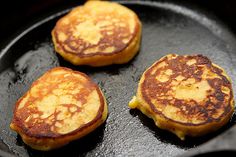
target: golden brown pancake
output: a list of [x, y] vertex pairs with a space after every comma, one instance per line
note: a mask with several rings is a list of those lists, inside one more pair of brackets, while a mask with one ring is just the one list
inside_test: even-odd
[[112, 2], [96, 1], [88, 1], [82, 6], [77, 7], [73, 9], [70, 13], [60, 19], [52, 31], [52, 35], [55, 48], [56, 52], [60, 54], [64, 59], [76, 65], [103, 66], [113, 64], [122, 64], [127, 62], [131, 60], [139, 50], [140, 41], [141, 33], [141, 23], [137, 15], [131, 10], [117, 3]]
[[211, 62], [207, 57], [200, 55], [188, 55], [180, 56], [173, 53], [162, 58], [146, 70], [142, 76], [138, 86], [137, 95], [129, 103], [130, 108], [136, 108], [142, 111], [146, 115], [154, 120], [156, 125], [160, 128], [172, 132], [177, 135], [183, 141], [186, 135], [193, 136], [199, 136], [217, 130], [229, 121], [234, 111], [234, 101], [231, 82], [230, 79], [222, 68]]
[[50, 70], [33, 83], [29, 91], [16, 102], [14, 112], [14, 116], [10, 125], [11, 128], [21, 135], [24, 142], [32, 148], [45, 151], [60, 147], [70, 142], [70, 141], [78, 139], [86, 135], [94, 130], [105, 121], [107, 114], [107, 108], [106, 101], [101, 91], [97, 85], [91, 81], [88, 76], [80, 72], [61, 67], [57, 67]]

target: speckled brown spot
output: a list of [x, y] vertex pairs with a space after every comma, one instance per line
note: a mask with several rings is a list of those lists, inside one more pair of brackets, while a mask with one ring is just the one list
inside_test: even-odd
[[[169, 120], [186, 125], [199, 125], [219, 120], [233, 110], [231, 103], [233, 98], [232, 87], [230, 82], [223, 72], [223, 70], [214, 65], [207, 57], [200, 55], [181, 56], [173, 55], [168, 55], [157, 62], [148, 70], [144, 74], [145, 79], [141, 86], [141, 91], [144, 98], [154, 112], [162, 115]], [[165, 115], [165, 111], [168, 107], [173, 110], [173, 114], [176, 115], [175, 119], [168, 115]], [[166, 76], [165, 81], [160, 81], [161, 77], [165, 76], [165, 72], [169, 70], [172, 71], [171, 75]]]
[[[22, 98], [17, 101], [14, 112], [12, 123], [22, 129], [22, 132], [28, 136], [33, 137], [40, 138], [49, 137], [51, 138], [60, 137], [66, 134], [72, 134], [81, 130], [91, 125], [101, 118], [104, 108], [104, 99], [97, 85], [92, 82], [87, 76], [79, 72], [76, 72], [69, 69], [65, 68], [58, 67], [51, 70], [46, 73], [36, 81], [32, 85], [30, 89]], [[94, 109], [87, 111], [91, 114], [88, 119], [88, 115], [84, 120], [83, 118], [83, 114], [88, 106]], [[92, 98], [98, 100], [99, 106], [91, 106], [90, 102]], [[70, 124], [77, 124], [71, 127]]]
[[[93, 7], [94, 3], [87, 3], [82, 7], [78, 7], [74, 9], [67, 15], [58, 21], [52, 33], [55, 39], [57, 47], [67, 53], [73, 54], [82, 57], [97, 55], [111, 55], [120, 52], [127, 47], [136, 35], [139, 28], [138, 19], [136, 15], [132, 12], [126, 8], [117, 4], [112, 3], [104, 3], [95, 3], [100, 6]], [[65, 18], [68, 23], [65, 23]], [[109, 7], [112, 4], [113, 7]]]

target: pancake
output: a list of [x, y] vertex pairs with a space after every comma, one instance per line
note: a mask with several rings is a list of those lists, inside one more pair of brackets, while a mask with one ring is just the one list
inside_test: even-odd
[[182, 140], [184, 140], [186, 136], [200, 136], [216, 130], [226, 124], [230, 119], [234, 110], [234, 101], [231, 82], [229, 77], [223, 69], [210, 61], [207, 57], [200, 55], [184, 55], [182, 56], [174, 54], [170, 54], [162, 58], [146, 70], [142, 76], [139, 84], [136, 96], [130, 101], [129, 106], [131, 108], [136, 108], [149, 117], [153, 119], [155, 123], [159, 128], [167, 130], [177, 135]]
[[141, 30], [141, 23], [137, 15], [131, 10], [117, 3], [112, 2], [98, 1], [88, 1], [82, 6], [74, 8], [71, 12], [60, 19], [52, 31], [52, 37], [54, 45], [56, 52], [60, 54], [64, 59], [70, 62], [75, 65], [103, 66], [107, 65], [116, 64], [121, 64], [126, 63], [132, 59], [138, 51], [140, 46]]
[[35, 149], [45, 151], [60, 147], [67, 144], [71, 141], [81, 138], [94, 130], [104, 122], [107, 116], [107, 106], [106, 101], [101, 91], [97, 85], [91, 81], [89, 77], [82, 73], [61, 67], [57, 67], [50, 70], [33, 83], [30, 89], [16, 102], [13, 119], [10, 125], [11, 129], [19, 133], [25, 143]]

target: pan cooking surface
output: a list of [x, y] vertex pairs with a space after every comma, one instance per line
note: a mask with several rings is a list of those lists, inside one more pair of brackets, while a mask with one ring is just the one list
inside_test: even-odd
[[[59, 56], [54, 51], [50, 33], [56, 22], [67, 10], [54, 15], [34, 25], [19, 36], [1, 52], [0, 59], [1, 70], [0, 77], [0, 125], [1, 129], [0, 136], [4, 150], [19, 156], [96, 156], [125, 156], [129, 155], [144, 156], [156, 155], [165, 157], [178, 155], [207, 141], [218, 135], [235, 123], [234, 119], [226, 126], [218, 131], [203, 137], [195, 138], [187, 138], [186, 141], [180, 141], [175, 135], [159, 129], [155, 126], [153, 121], [145, 116], [137, 110], [129, 110], [128, 103], [136, 92], [138, 82], [144, 70], [157, 60], [163, 56], [170, 53], [185, 54], [193, 54], [200, 53], [207, 56], [215, 63], [223, 67], [232, 79], [235, 92], [236, 73], [234, 69], [236, 61], [236, 49], [235, 45], [236, 39], [227, 28], [219, 21], [215, 18], [207, 15], [195, 10], [193, 11], [182, 6], [167, 3], [147, 2], [122, 2], [128, 7], [134, 10], [138, 15], [143, 23], [142, 44], [139, 54], [130, 62], [124, 65], [117, 65], [99, 68], [77, 67], [66, 62]], [[33, 150], [26, 146], [15, 132], [11, 131], [9, 127], [15, 102], [27, 91], [33, 81], [45, 72], [55, 66], [65, 66], [88, 74], [94, 81], [98, 83], [107, 98], [109, 110], [109, 115], [105, 124], [89, 135], [66, 146], [60, 149], [49, 152], [42, 152]]]

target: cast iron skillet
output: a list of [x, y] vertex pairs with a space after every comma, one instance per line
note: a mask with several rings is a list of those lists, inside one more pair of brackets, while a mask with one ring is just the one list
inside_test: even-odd
[[[129, 101], [135, 93], [137, 88], [137, 84], [144, 70], [161, 57], [169, 53], [186, 54], [195, 54], [200, 53], [207, 56], [214, 62], [223, 67], [232, 78], [234, 91], [235, 91], [236, 73], [234, 69], [236, 65], [236, 37], [224, 23], [214, 15], [210, 15], [206, 10], [193, 6], [187, 6], [180, 4], [162, 2], [140, 1], [121, 1], [121, 3], [135, 11], [141, 19], [143, 25], [142, 42], [139, 54], [131, 61], [124, 65], [117, 65], [99, 68], [93, 68], [82, 66], [74, 66], [66, 62], [59, 56], [54, 51], [50, 33], [57, 20], [71, 9], [62, 10], [43, 19], [38, 21], [13, 38], [12, 41], [5, 45], [0, 54], [0, 115], [0, 126], [1, 130], [0, 155], [3, 156], [116, 156], [175, 156], [192, 156], [203, 153], [210, 152], [204, 156], [210, 155], [212, 151], [220, 151], [228, 155], [235, 155], [235, 149], [234, 145], [236, 138], [235, 118], [233, 117], [228, 125], [216, 132], [199, 138], [188, 138], [184, 141], [180, 141], [175, 135], [159, 129], [154, 125], [153, 121], [145, 116], [137, 110], [130, 110], [127, 105]], [[87, 136], [79, 140], [75, 141], [60, 149], [48, 152], [42, 152], [33, 150], [24, 144], [19, 136], [8, 128], [12, 117], [13, 107], [17, 99], [25, 93], [30, 86], [32, 82], [45, 72], [55, 66], [63, 66], [84, 72], [90, 76], [102, 89], [108, 101], [109, 115], [106, 123]]]

